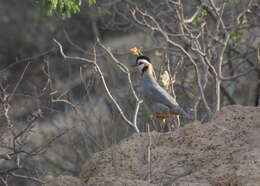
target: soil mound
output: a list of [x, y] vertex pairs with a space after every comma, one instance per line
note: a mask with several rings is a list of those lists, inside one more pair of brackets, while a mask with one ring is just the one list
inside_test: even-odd
[[140, 186], [149, 185], [156, 186], [160, 185], [167, 186], [239, 186], [260, 186], [260, 107], [227, 106], [217, 113], [214, 119], [208, 123], [203, 124], [196, 122], [187, 125], [173, 132], [165, 133], [151, 132], [150, 134], [146, 133], [133, 134], [130, 138], [124, 140], [119, 144], [113, 146], [105, 151], [95, 153], [82, 167], [80, 178], [81, 181], [88, 186]]
[[[260, 108], [254, 107], [229, 106], [222, 109], [211, 122], [203, 124], [196, 122], [179, 129], [175, 132], [167, 133], [150, 132], [150, 138], [147, 133], [135, 134], [131, 137], [105, 151], [97, 153], [88, 161], [82, 167], [80, 178], [88, 185], [138, 185], [142, 186], [150, 180], [150, 183], [156, 185], [166, 185], [213, 186], [222, 185], [260, 186]], [[112, 179], [116, 180], [119, 184], [113, 184]], [[150, 142], [150, 156], [148, 152], [149, 142]], [[106, 184], [104, 180], [109, 180]]]

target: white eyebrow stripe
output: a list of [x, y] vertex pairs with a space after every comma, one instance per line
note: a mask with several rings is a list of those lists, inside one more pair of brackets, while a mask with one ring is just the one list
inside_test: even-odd
[[147, 64], [151, 64], [145, 59], [140, 59], [139, 58], [138, 63], [142, 62]]

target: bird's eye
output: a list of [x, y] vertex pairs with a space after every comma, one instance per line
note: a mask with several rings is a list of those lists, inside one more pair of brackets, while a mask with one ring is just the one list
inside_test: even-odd
[[139, 62], [138, 65], [140, 65], [145, 64], [143, 62]]

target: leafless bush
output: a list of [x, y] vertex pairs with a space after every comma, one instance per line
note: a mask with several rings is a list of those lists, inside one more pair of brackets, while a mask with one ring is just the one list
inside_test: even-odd
[[[36, 120], [42, 117], [42, 112], [40, 108], [31, 113], [27, 115], [26, 119], [22, 120], [18, 120], [15, 116], [14, 112], [20, 108], [12, 108], [12, 104], [16, 95], [17, 88], [19, 87], [23, 78], [31, 63], [28, 63], [25, 68], [16, 84], [12, 90], [3, 82], [1, 82], [0, 91], [1, 95], [0, 98], [3, 121], [1, 124], [0, 151], [0, 157], [1, 165], [0, 172], [0, 176], [2, 184], [7, 185], [9, 180], [13, 177], [28, 180], [39, 183], [45, 183], [36, 174], [33, 169], [35, 167], [31, 167], [25, 162], [35, 156], [38, 156], [44, 153], [53, 142], [60, 136], [66, 133], [66, 130], [61, 132], [52, 138], [48, 139], [40, 145], [36, 146], [32, 146], [30, 141], [32, 134], [33, 136]], [[22, 108], [22, 105], [18, 106]]]

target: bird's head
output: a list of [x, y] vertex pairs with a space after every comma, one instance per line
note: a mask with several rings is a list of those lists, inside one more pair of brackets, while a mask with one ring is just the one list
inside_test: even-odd
[[150, 67], [151, 69], [151, 62], [149, 57], [145, 56], [138, 56], [136, 60], [136, 64], [132, 65], [133, 67], [137, 67], [142, 74], [146, 72]]

